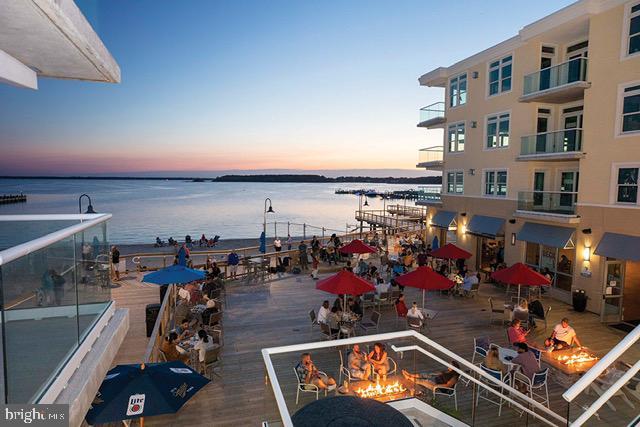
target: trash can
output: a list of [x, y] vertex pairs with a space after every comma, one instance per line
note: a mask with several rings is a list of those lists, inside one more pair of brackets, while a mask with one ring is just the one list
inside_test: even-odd
[[160, 309], [162, 304], [150, 304], [146, 306], [146, 329], [147, 337], [151, 337], [156, 320], [159, 314]]
[[573, 307], [576, 312], [584, 312], [586, 308], [588, 298], [584, 289], [577, 289], [573, 291]]

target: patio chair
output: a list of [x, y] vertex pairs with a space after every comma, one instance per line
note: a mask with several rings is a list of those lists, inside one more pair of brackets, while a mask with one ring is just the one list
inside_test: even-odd
[[541, 317], [534, 314], [532, 314], [533, 319], [538, 320], [540, 320], [544, 322], [544, 327], [546, 332], [547, 326], [547, 321], [549, 317], [549, 314], [551, 310], [551, 306], [548, 306], [546, 310], [544, 312], [544, 317]]
[[218, 325], [222, 326], [222, 319], [223, 313], [224, 312], [220, 311], [218, 312], [210, 314], [208, 326], [211, 327]]
[[529, 311], [514, 310], [513, 314], [513, 318], [516, 319], [520, 320], [521, 324], [521, 325], [524, 329], [528, 329], [529, 327]]
[[502, 325], [503, 323], [504, 325], [505, 318], [504, 320], [504, 315], [505, 311], [504, 308], [494, 308], [493, 300], [490, 296], [488, 299], [490, 307], [490, 323], [491, 325], [494, 321], [494, 316], [498, 313], [500, 317], [499, 319]]
[[363, 295], [362, 303], [363, 311], [368, 307], [370, 307], [374, 308], [376, 305], [375, 297], [375, 293], [367, 293]]
[[[481, 376], [480, 381], [486, 386], [480, 387], [476, 395], [476, 400], [475, 405], [478, 406], [480, 398], [499, 407], [498, 416], [501, 416], [502, 406], [506, 404], [507, 401], [502, 397], [495, 399], [495, 395], [487, 390], [488, 387], [492, 388], [497, 391], [502, 395], [503, 393], [503, 387], [498, 385], [491, 381]], [[483, 363], [479, 366], [484, 372], [502, 383], [508, 384], [511, 378], [509, 373], [504, 374], [500, 371], [489, 369]]]
[[426, 322], [423, 322], [421, 319], [414, 317], [407, 316], [406, 318], [407, 324], [407, 328], [415, 330], [419, 332], [422, 332], [423, 328], [426, 326]]
[[390, 302], [393, 304], [399, 297], [401, 293], [402, 292], [398, 289], [394, 289], [392, 290], [391, 291], [389, 297]]
[[479, 283], [474, 283], [471, 285], [471, 289], [467, 291], [464, 291], [464, 296], [469, 298], [473, 298], [479, 293], [479, 289], [480, 283], [478, 282]]
[[371, 314], [370, 319], [366, 321], [361, 321], [359, 325], [365, 332], [366, 333], [371, 329], [375, 329], [377, 333], [379, 330], [379, 323], [381, 315], [379, 311], [373, 311]]
[[[393, 358], [388, 356], [387, 358], [389, 366], [389, 370], [387, 372], [387, 376], [389, 376], [397, 373], [397, 364]], [[380, 376], [376, 373], [372, 369], [373, 374], [376, 379]]]
[[311, 309], [313, 310], [310, 310], [309, 315], [311, 321], [310, 328], [311, 332], [313, 332], [313, 327], [319, 325], [316, 315], [315, 310]]
[[329, 325], [325, 323], [319, 323], [321, 330], [321, 335], [322, 339], [327, 340], [333, 340], [338, 338], [338, 336], [339, 332], [332, 332], [332, 331]]
[[520, 371], [516, 371], [514, 375], [514, 383], [517, 382], [523, 384], [526, 389], [526, 393], [531, 399], [539, 402], [549, 408], [548, 380], [549, 368], [545, 368], [545, 369], [533, 375], [533, 378], [529, 378]]
[[541, 359], [542, 351], [530, 346], [531, 347], [528, 347], [530, 352], [534, 354], [535, 357], [538, 364], [538, 367], [541, 368]]
[[[296, 369], [294, 366], [293, 371], [297, 381], [296, 392], [296, 406], [299, 401], [299, 396], [300, 392], [312, 393], [316, 393], [316, 400], [320, 399], [319, 398], [319, 394], [320, 390], [316, 385], [312, 384], [306, 384], [303, 379], [299, 377]], [[319, 372], [321, 375], [327, 375], [323, 372]], [[327, 391], [325, 388], [325, 396], [327, 395]]]
[[453, 397], [454, 401], [454, 406], [457, 411], [458, 407], [457, 392], [456, 390], [458, 383], [457, 379], [451, 386], [441, 385], [436, 385], [433, 389], [433, 394], [435, 399], [439, 395], [449, 397], [449, 398]]
[[381, 292], [380, 294], [376, 296], [375, 300], [378, 307], [379, 312], [383, 304], [386, 304], [389, 300], [389, 292]]
[[394, 304], [394, 308], [396, 316], [396, 328], [397, 328], [399, 320], [402, 319], [406, 319], [406, 314], [401, 315], [399, 314], [397, 309], [397, 305]]
[[345, 359], [348, 363], [348, 357], [351, 350], [347, 350], [346, 355], [343, 354], [342, 350], [338, 350], [340, 358], [339, 377], [338, 384], [342, 384], [343, 375], [345, 379], [347, 379], [348, 383], [365, 380], [369, 380], [369, 378], [365, 378], [363, 379], [355, 377], [352, 377], [350, 370], [348, 365], [345, 365]]
[[490, 347], [490, 341], [489, 337], [477, 337], [479, 338], [474, 337], [474, 351], [471, 363], [476, 365], [475, 359], [477, 354], [479, 357], [486, 358], [487, 354]]
[[212, 380], [212, 376], [215, 375], [220, 378], [222, 378], [221, 375], [214, 371], [218, 368], [221, 362], [220, 354], [222, 347], [218, 345], [211, 349], [205, 352], [205, 361], [200, 363], [201, 370], [204, 374], [204, 376]]

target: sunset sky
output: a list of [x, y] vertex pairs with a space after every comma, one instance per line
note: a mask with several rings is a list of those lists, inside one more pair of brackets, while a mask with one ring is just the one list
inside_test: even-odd
[[308, 169], [414, 168], [419, 148], [441, 143], [440, 133], [416, 128], [419, 107], [442, 100], [443, 90], [419, 87], [417, 76], [439, 65], [445, 66], [514, 35], [524, 25], [570, 3], [566, 1], [466, 1], [446, 2], [425, 0], [379, 1], [260, 1], [81, 0], [77, 2], [122, 69], [121, 85], [40, 79], [38, 92], [0, 84], [0, 175], [117, 173], [122, 175], [133, 172], [284, 168]]

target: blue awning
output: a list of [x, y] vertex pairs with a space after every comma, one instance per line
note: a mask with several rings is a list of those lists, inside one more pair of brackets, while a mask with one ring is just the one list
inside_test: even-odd
[[621, 260], [640, 261], [640, 237], [613, 233], [605, 232], [602, 238], [598, 244], [594, 252], [596, 255], [619, 259]]
[[448, 229], [451, 226], [457, 226], [455, 221], [457, 216], [457, 212], [448, 211], [440, 210], [435, 214], [431, 220], [431, 225], [436, 227]]
[[529, 222], [525, 222], [522, 228], [517, 234], [517, 240], [545, 245], [558, 248], [567, 248], [574, 247], [574, 243], [572, 239], [575, 229], [566, 227], [554, 226]]
[[474, 215], [469, 223], [467, 227], [467, 233], [483, 237], [494, 238], [499, 235], [504, 235], [504, 224], [505, 220], [501, 218], [478, 215]]

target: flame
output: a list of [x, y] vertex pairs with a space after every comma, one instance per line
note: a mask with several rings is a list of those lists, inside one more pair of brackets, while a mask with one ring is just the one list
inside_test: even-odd
[[383, 386], [379, 384], [374, 385], [370, 384], [367, 388], [359, 388], [355, 390], [356, 394], [360, 397], [365, 398], [377, 398], [384, 397], [388, 395], [393, 395], [403, 393], [407, 390], [397, 381], [393, 383]]
[[597, 357], [585, 351], [581, 351], [575, 354], [569, 355], [562, 355], [557, 357], [557, 360], [561, 362], [566, 365], [572, 365], [580, 363], [592, 362], [599, 359]]

